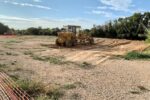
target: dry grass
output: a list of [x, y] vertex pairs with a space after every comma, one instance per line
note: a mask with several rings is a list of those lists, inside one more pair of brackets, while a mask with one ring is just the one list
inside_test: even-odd
[[[117, 58], [117, 60], [111, 61], [113, 59], [108, 59], [104, 62], [99, 64], [95, 64], [105, 57], [109, 55], [115, 55], [119, 54], [122, 55], [127, 52], [132, 51], [133, 49], [137, 50], [146, 46], [142, 41], [134, 41], [128, 42], [128, 40], [106, 39], [97, 39], [97, 44], [90, 46], [79, 46], [72, 48], [66, 48], [52, 47], [48, 44], [54, 44], [55, 39], [54, 37], [34, 36], [21, 36], [13, 39], [2, 39], [0, 43], [0, 56], [1, 54], [0, 63], [0, 70], [6, 72], [10, 76], [25, 90], [32, 96], [37, 100], [56, 100], [60, 99], [65, 100], [83, 100], [81, 99], [89, 100], [96, 99], [94, 100], [108, 99], [100, 97], [108, 97], [112, 96], [112, 92], [115, 94], [119, 93], [120, 94], [125, 92], [120, 83], [127, 84], [132, 84], [132, 78], [139, 80], [135, 75], [137, 74], [136, 71], [139, 72], [137, 68], [142, 62], [137, 61], [133, 67], [129, 61], [121, 59], [120, 63]], [[125, 88], [129, 88], [128, 85], [125, 85]], [[145, 66], [144, 66], [139, 70], [143, 70]], [[145, 65], [150, 62], [144, 62]], [[132, 68], [137, 65], [136, 69]], [[130, 67], [125, 67], [129, 64]], [[116, 67], [120, 65], [122, 67]], [[120, 77], [124, 77], [121, 80]], [[134, 75], [132, 74], [134, 70]], [[141, 76], [145, 77], [143, 74]], [[40, 45], [45, 44], [47, 45]]]

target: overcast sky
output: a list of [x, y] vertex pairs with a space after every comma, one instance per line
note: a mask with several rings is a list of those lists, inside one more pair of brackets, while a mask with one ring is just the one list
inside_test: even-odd
[[90, 28], [94, 25], [92, 24], [100, 25], [98, 24], [103, 24], [107, 21], [118, 18], [119, 17], [123, 17], [132, 15], [135, 12], [139, 12], [150, 11], [150, 0], [0, 0], [0, 22], [1, 22], [13, 28], [22, 29], [30, 27], [37, 27], [39, 26], [52, 28], [55, 27], [61, 27], [68, 24], [75, 25], [80, 25], [84, 28]]

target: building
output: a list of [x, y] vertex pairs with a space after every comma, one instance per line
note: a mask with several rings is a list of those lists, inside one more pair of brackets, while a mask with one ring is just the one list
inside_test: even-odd
[[78, 34], [81, 29], [81, 26], [71, 25], [66, 25], [68, 26], [64, 26], [62, 27], [66, 30], [64, 31], [71, 32], [72, 32], [76, 34], [77, 32]]

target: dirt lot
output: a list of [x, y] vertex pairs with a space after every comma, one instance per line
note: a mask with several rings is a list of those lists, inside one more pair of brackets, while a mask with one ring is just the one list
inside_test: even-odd
[[64, 86], [70, 86], [73, 88], [64, 88], [64, 95], [59, 100], [150, 100], [150, 61], [144, 61], [140, 60], [132, 61], [125, 60], [122, 58], [115, 57], [115, 56], [122, 55], [130, 51], [136, 50], [140, 51], [144, 50], [147, 46], [143, 41], [117, 40], [119, 39], [107, 39], [103, 38], [95, 39], [95, 45], [91, 46], [79, 46], [72, 48], [55, 47], [54, 43], [56, 37], [44, 36], [0, 36], [0, 64], [5, 64], [8, 68], [7, 73], [10, 75], [17, 75], [21, 78], [26, 79], [30, 79], [34, 80], [39, 81], [45, 84], [45, 87]]

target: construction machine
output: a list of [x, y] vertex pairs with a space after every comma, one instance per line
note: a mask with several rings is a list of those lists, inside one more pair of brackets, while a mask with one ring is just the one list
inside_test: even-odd
[[81, 32], [77, 34], [77, 40], [79, 44], [86, 45], [90, 45], [94, 44], [94, 39], [90, 34], [83, 32]]
[[90, 45], [94, 44], [94, 40], [92, 36], [86, 33], [82, 32], [80, 32], [76, 34], [72, 32], [58, 32], [58, 38], [56, 40], [56, 44], [57, 46], [61, 46], [70, 47], [78, 45]]
[[64, 46], [68, 47], [75, 46], [77, 43], [77, 39], [75, 34], [71, 32], [58, 32], [58, 38], [56, 40], [56, 45], [59, 46]]

